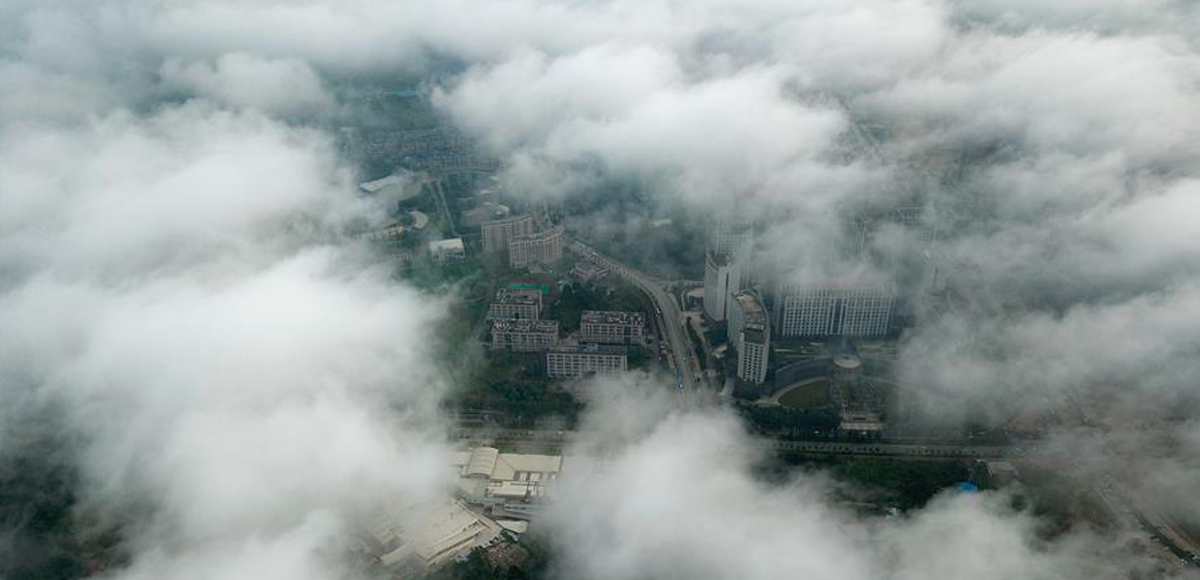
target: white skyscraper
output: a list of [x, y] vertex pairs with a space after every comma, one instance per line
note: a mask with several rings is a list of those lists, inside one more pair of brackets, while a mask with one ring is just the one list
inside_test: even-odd
[[707, 317], [713, 321], [722, 322], [726, 320], [727, 312], [731, 294], [741, 289], [741, 272], [738, 262], [726, 255], [709, 252], [706, 256], [704, 310]]
[[730, 255], [739, 254], [747, 251], [749, 246], [753, 246], [753, 230], [752, 223], [743, 219], [719, 219], [714, 221], [710, 232], [709, 251], [719, 255]]
[[757, 295], [749, 291], [743, 291], [732, 295], [728, 313], [728, 335], [730, 342], [737, 349], [737, 375], [741, 380], [754, 384], [760, 384], [765, 381], [768, 366], [770, 342], [770, 330], [767, 312]]

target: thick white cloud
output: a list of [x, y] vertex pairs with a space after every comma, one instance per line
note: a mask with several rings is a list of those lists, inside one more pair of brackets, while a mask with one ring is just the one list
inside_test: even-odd
[[[1183, 2], [773, 0], [565, 2], [542, 0], [175, 2], [16, 1], [0, 6], [0, 313], [7, 341], [0, 357], [10, 410], [54, 403], [79, 439], [89, 502], [136, 515], [130, 577], [328, 577], [342, 572], [333, 559], [354, 516], [372, 502], [435, 489], [441, 476], [435, 404], [443, 389], [425, 346], [443, 303], [397, 286], [335, 243], [345, 218], [373, 215], [348, 195], [350, 179], [323, 131], [285, 124], [326, 118], [337, 83], [359, 75], [443, 74], [437, 105], [500, 156], [515, 191], [550, 198], [620, 180], [702, 211], [733, 206], [772, 221], [765, 260], [785, 274], [808, 273], [833, 247], [840, 220], [857, 207], [918, 201], [951, 218], [934, 248], [968, 300], [957, 311], [923, 320], [900, 351], [907, 383], [948, 415], [983, 406], [1004, 416], [1013, 400], [1038, 408], [1068, 390], [1087, 393], [1103, 382], [1155, 400], [1183, 400], [1196, 378], [1197, 195], [1200, 65], [1196, 6]], [[1071, 577], [1090, 543], [1044, 546], [1032, 541], [1034, 522], [995, 499], [948, 498], [903, 522], [863, 522], [827, 505], [826, 483], [805, 478], [783, 487], [767, 487], [750, 476], [755, 444], [730, 417], [714, 411], [668, 413], [661, 404], [615, 397], [606, 420], [629, 433], [579, 444], [609, 467], [571, 488], [553, 514], [565, 573], [596, 577]], [[1175, 498], [1194, 480], [1196, 445], [1180, 444], [1140, 487]], [[893, 228], [876, 245], [890, 260], [871, 274], [907, 275], [915, 243]], [[1124, 399], [1126, 417], [1154, 418], [1156, 410]], [[644, 417], [624, 416], [638, 406], [659, 410]]]
[[307, 113], [311, 116], [319, 116], [332, 110], [333, 103], [316, 74], [302, 59], [268, 60], [246, 53], [231, 53], [220, 56], [214, 63], [202, 62], [182, 63], [176, 60], [167, 60], [159, 72], [167, 86], [178, 86], [195, 94], [238, 107], [256, 109], [284, 115], [298, 115]]
[[760, 442], [748, 436], [732, 416], [716, 411], [680, 408], [678, 397], [659, 385], [630, 382], [590, 385], [602, 392], [585, 424], [590, 429], [567, 458], [574, 467], [561, 482], [561, 495], [548, 514], [551, 541], [562, 552], [559, 575], [584, 578], [802, 578], [856, 580], [876, 579], [1026, 578], [1051, 579], [1121, 578], [1126, 565], [1115, 553], [1096, 553], [1097, 539], [1082, 532], [1047, 541], [1037, 541], [1038, 519], [1012, 507], [1009, 496], [999, 491], [967, 496], [950, 489], [924, 507], [897, 518], [863, 517], [834, 502], [835, 482], [809, 472], [772, 485], [753, 475], [754, 467], [766, 457]]
[[[313, 130], [292, 128], [256, 112], [228, 112], [198, 100], [140, 115], [122, 109], [82, 122], [54, 117], [14, 121], [3, 128], [3, 142], [21, 144], [0, 151], [4, 214], [0, 221], [0, 325], [5, 337], [0, 359], [3, 398], [21, 413], [38, 413], [70, 442], [80, 477], [80, 508], [102, 523], [119, 524], [133, 561], [119, 576], [232, 578], [279, 577], [325, 578], [343, 574], [342, 550], [364, 520], [384, 503], [419, 501], [445, 491], [449, 483], [437, 406], [446, 389], [431, 349], [446, 301], [398, 285], [386, 268], [370, 266], [351, 246], [337, 246], [344, 221], [376, 209], [358, 200], [328, 138]], [[23, 415], [0, 414], [4, 443], [22, 441]]]

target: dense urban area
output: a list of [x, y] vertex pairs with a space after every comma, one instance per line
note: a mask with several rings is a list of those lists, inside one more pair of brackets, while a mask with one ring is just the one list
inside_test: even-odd
[[[733, 407], [753, 431], [768, 438], [777, 458], [767, 470], [826, 469], [868, 490], [868, 495], [843, 498], [854, 509], [892, 518], [951, 489], [968, 494], [1005, 486], [1054, 524], [1043, 533], [1051, 535], [1084, 523], [1103, 529], [1138, 530], [1129, 548], [1159, 557], [1163, 570], [1200, 563], [1196, 531], [1122, 488], [1118, 474], [1085, 475], [1058, 452], [1038, 448], [1050, 429], [1097, 427], [1084, 409], [1074, 403], [1015, 414], [994, 425], [982, 420], [947, 424], [897, 404], [897, 392], [906, 388], [895, 369], [896, 341], [916, 316], [913, 301], [936, 304], [926, 314], [938, 317], [969, 298], [955, 283], [955, 263], [918, 246], [921, 274], [916, 282], [830, 277], [791, 279], [771, 271], [757, 255], [772, 252], [756, 235], [756, 223], [735, 208], [710, 216], [675, 213], [633, 200], [624, 210], [649, 214], [641, 229], [597, 237], [592, 219], [585, 208], [531, 202], [504, 190], [495, 177], [497, 164], [451, 128], [441, 124], [354, 135], [344, 146], [361, 153], [374, 178], [359, 185], [365, 196], [391, 188], [398, 199], [392, 225], [355, 234], [396, 267], [397, 275], [432, 288], [452, 287], [463, 294], [447, 343], [457, 351], [460, 336], [480, 347], [460, 353], [460, 391], [449, 403], [461, 449], [450, 461], [460, 473], [459, 497], [428, 516], [472, 520], [469, 536], [452, 526], [419, 556], [419, 569], [435, 569], [451, 560], [459, 563], [439, 574], [462, 577], [523, 576], [543, 564], [519, 539], [535, 524], [539, 505], [553, 498], [555, 480], [572, 469], [573, 457], [565, 455], [595, 377], [637, 371], [658, 378], [649, 384], [672, 387], [680, 405], [715, 404]], [[870, 263], [873, 237], [889, 228], [906, 228], [925, 241], [937, 239], [939, 224], [919, 205], [870, 208], [844, 222], [830, 262]], [[424, 106], [419, 91], [381, 91], [370, 96], [377, 107], [411, 110]], [[384, 524], [374, 545], [381, 569], [392, 569], [399, 532]], [[386, 159], [405, 160], [391, 168]]]

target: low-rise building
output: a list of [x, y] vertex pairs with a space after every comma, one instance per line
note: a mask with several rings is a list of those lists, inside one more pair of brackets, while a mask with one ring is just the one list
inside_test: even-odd
[[535, 352], [548, 349], [556, 343], [558, 338], [559, 325], [557, 321], [529, 319], [511, 320], [499, 319], [493, 321], [491, 330], [492, 344], [492, 349], [506, 349], [518, 352]]
[[842, 434], [854, 435], [862, 437], [875, 438], [881, 437], [885, 429], [885, 424], [877, 413], [861, 409], [843, 409], [840, 415], [841, 420], [838, 429]]
[[375, 523], [366, 542], [376, 561], [386, 569], [401, 575], [420, 574], [430, 571], [457, 557], [469, 554], [474, 548], [486, 546], [500, 536], [501, 527], [492, 520], [469, 510], [462, 500], [447, 498], [422, 505], [417, 504], [388, 506], [377, 514]]
[[449, 238], [447, 239], [430, 241], [428, 245], [430, 255], [433, 260], [440, 263], [450, 260], [461, 259], [465, 257], [465, 248], [461, 238]]
[[526, 267], [532, 264], [549, 264], [562, 259], [564, 240], [564, 229], [561, 225], [546, 230], [530, 234], [513, 236], [509, 242], [509, 253], [510, 265], [515, 268]]
[[591, 262], [580, 261], [571, 269], [570, 274], [581, 282], [590, 282], [602, 277], [608, 273], [608, 269], [598, 264]]
[[497, 293], [495, 298], [489, 306], [487, 320], [510, 319], [536, 319], [540, 317], [542, 304], [541, 293], [537, 291], [524, 291], [504, 289], [500, 289]]
[[458, 492], [469, 503], [489, 508], [494, 517], [508, 517], [527, 519], [537, 511], [543, 500], [553, 493], [553, 488], [561, 473], [563, 462], [562, 456], [554, 455], [503, 453], [492, 447], [477, 447], [470, 450], [452, 452], [451, 462], [459, 471]]
[[497, 203], [485, 201], [476, 207], [462, 211], [459, 216], [459, 224], [461, 228], [470, 229], [482, 227], [485, 222], [503, 219], [511, 214], [511, 210], [507, 206]]
[[627, 371], [627, 352], [624, 346], [594, 344], [580, 344], [552, 348], [547, 351], [547, 375], [552, 378], [576, 378], [593, 374], [606, 374]]
[[587, 342], [606, 344], [639, 344], [643, 342], [645, 321], [643, 313], [639, 312], [613, 311], [593, 311], [589, 310], [582, 313], [580, 322], [581, 340]]

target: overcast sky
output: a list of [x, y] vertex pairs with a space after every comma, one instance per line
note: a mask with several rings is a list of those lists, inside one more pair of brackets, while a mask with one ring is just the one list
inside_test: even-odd
[[[434, 410], [450, 388], [428, 342], [452, 299], [405, 287], [339, 237], [349, 220], [379, 221], [383, 209], [355, 198], [353, 163], [336, 149], [329, 121], [353, 115], [337, 92], [352, 78], [438, 78], [427, 87], [439, 112], [500, 159], [509, 190], [534, 199], [558, 199], [608, 183], [637, 181], [654, 198], [703, 212], [738, 207], [763, 222], [766, 260], [785, 275], [809, 276], [855, 209], [915, 203], [945, 223], [940, 240], [928, 248], [900, 230], [880, 233], [876, 274], [904, 278], [921, 249], [939, 257], [969, 302], [906, 333], [899, 351], [907, 398], [956, 418], [979, 408], [1058, 405], [1065, 395], [1105, 397], [1129, 425], [1161, 425], [1162, 431], [1123, 430], [1102, 450], [1067, 433], [1055, 440], [1109, 470], [1136, 456], [1150, 436], [1175, 442], [1166, 456], [1140, 458], [1138, 488], [1200, 522], [1200, 425], [1195, 418], [1200, 368], [1200, 4], [1186, 0], [760, 0], [468, 1], [7, 0], [0, 10], [0, 460], [21, 453], [31, 422], [79, 444], [71, 453], [86, 508], [127, 526], [132, 562], [112, 578], [353, 578], [335, 555], [363, 513], [398, 497], [431, 497], [445, 488], [443, 423]], [[775, 486], [750, 476], [760, 445], [722, 411], [676, 409], [632, 377], [608, 386], [602, 433], [577, 451], [602, 457], [610, 467], [569, 487], [548, 523], [561, 537], [556, 565], [563, 578], [1119, 578], [1117, 538], [1071, 533], [1049, 546], [1035, 540], [1036, 519], [1009, 509], [1002, 494], [944, 498], [900, 521], [859, 521], [828, 501], [837, 483], [815, 474]], [[862, 139], [861, 126], [885, 128], [877, 142]]]

